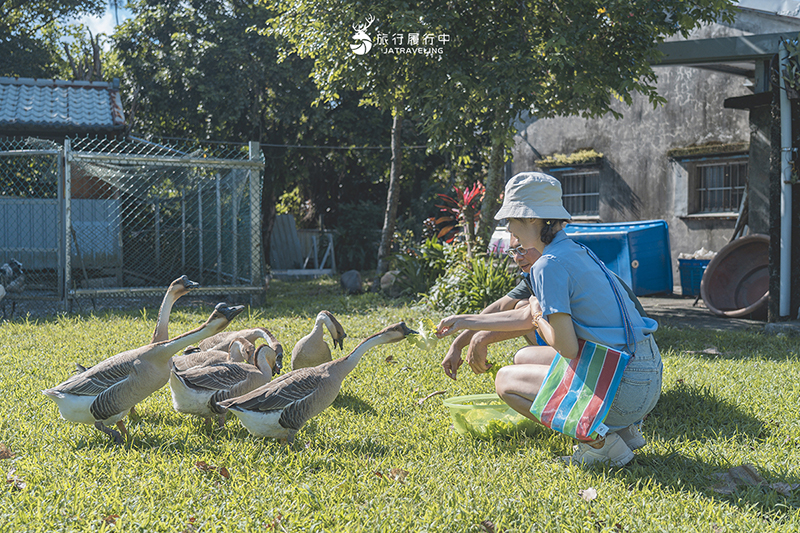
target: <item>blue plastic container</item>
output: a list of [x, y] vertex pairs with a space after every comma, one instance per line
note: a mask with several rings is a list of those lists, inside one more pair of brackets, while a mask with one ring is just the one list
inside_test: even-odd
[[673, 281], [668, 226], [665, 220], [651, 220], [648, 221], [601, 224], [568, 224], [564, 230], [572, 239], [587, 246], [615, 273], [628, 284], [637, 296], [661, 293], [671, 293], [673, 289]]
[[692, 259], [678, 259], [681, 285], [681, 292], [683, 296], [696, 296], [700, 295], [701, 287], [701, 280], [710, 260]]

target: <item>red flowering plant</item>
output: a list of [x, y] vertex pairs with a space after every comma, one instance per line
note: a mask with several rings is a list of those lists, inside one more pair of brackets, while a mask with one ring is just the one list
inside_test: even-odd
[[437, 237], [450, 244], [461, 234], [465, 234], [467, 240], [471, 241], [474, 234], [475, 225], [479, 219], [481, 202], [485, 193], [485, 187], [481, 182], [477, 182], [470, 188], [466, 188], [462, 191], [459, 187], [454, 187], [455, 194], [451, 196], [441, 193], [437, 195], [446, 205], [435, 204], [445, 214], [435, 219], [435, 224], [440, 227]]

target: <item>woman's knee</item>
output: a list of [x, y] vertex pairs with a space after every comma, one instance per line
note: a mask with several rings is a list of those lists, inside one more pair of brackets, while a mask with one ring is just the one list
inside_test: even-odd
[[549, 366], [557, 354], [557, 352], [552, 347], [546, 346], [529, 346], [519, 349], [514, 356], [514, 365], [530, 364], [545, 365]]

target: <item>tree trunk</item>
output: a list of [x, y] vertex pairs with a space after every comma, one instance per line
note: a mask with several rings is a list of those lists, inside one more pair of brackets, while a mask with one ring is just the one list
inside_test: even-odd
[[397, 208], [400, 193], [399, 186], [402, 158], [401, 132], [403, 119], [401, 106], [396, 106], [394, 116], [391, 137], [391, 165], [384, 221], [378, 255], [377, 275], [381, 275], [387, 271], [388, 265], [386, 258], [389, 253], [391, 243], [395, 228]]
[[494, 135], [492, 139], [492, 145], [487, 180], [485, 186], [485, 193], [482, 203], [476, 242], [477, 247], [485, 248], [488, 244], [496, 224], [494, 217], [501, 205], [500, 195], [505, 185], [505, 147], [504, 138], [500, 135]]

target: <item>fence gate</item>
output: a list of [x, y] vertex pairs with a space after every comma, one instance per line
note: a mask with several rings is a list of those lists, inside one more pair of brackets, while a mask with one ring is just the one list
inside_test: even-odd
[[35, 139], [0, 141], [0, 264], [15, 259], [22, 263], [25, 276], [22, 290], [8, 291], [0, 305], [36, 311], [36, 307], [53, 307], [54, 302], [69, 311], [75, 301], [103, 298], [162, 295], [169, 283], [184, 273], [202, 285], [199, 294], [247, 295], [260, 297], [264, 292], [261, 241], [261, 179], [263, 160], [257, 142], [246, 146], [217, 144], [182, 146], [131, 139], [125, 141], [89, 138], [66, 139], [63, 145]]

